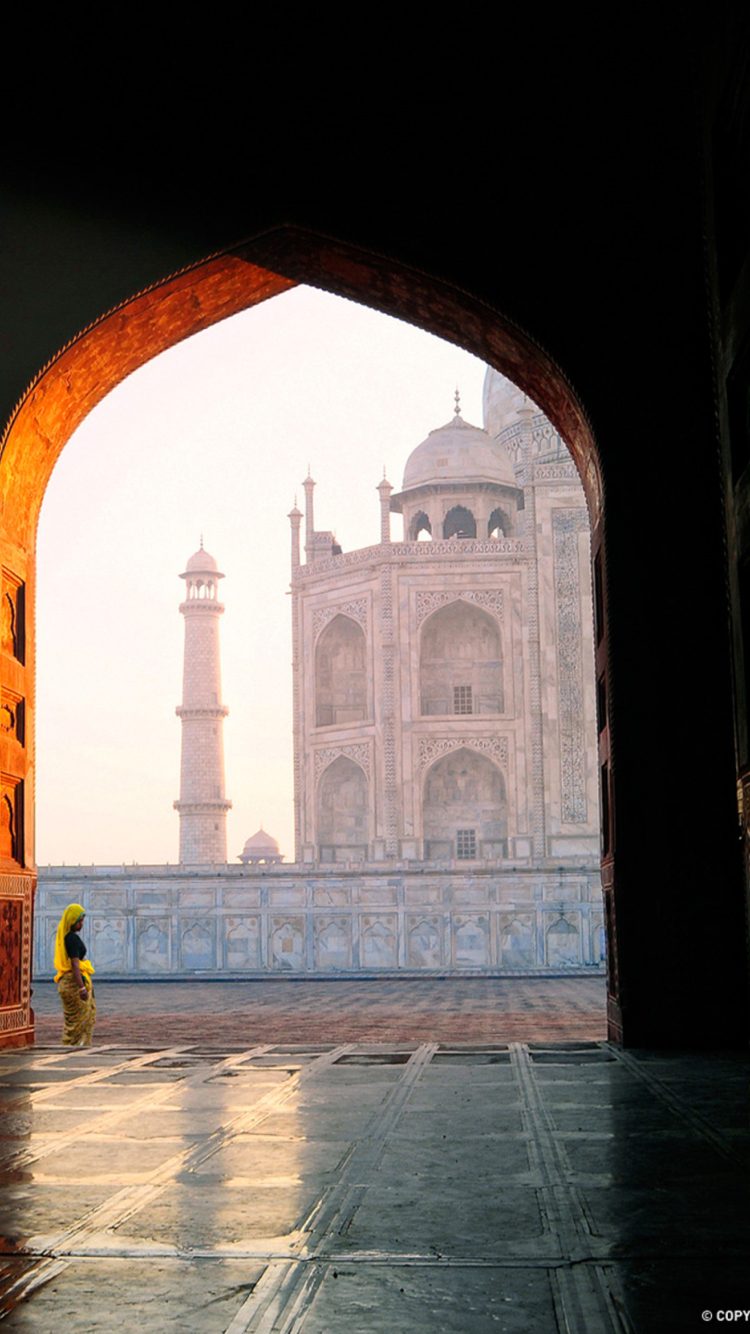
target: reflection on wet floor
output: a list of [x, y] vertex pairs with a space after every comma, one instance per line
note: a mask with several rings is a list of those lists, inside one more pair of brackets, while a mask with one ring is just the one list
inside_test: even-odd
[[561, 1044], [332, 1044], [146, 1048], [107, 1046], [68, 1052], [46, 1048], [0, 1053], [1, 1290], [7, 1329], [48, 1334], [52, 1328], [109, 1330], [133, 1321], [143, 1333], [240, 1334], [337, 1334], [503, 1330], [579, 1334], [700, 1328], [701, 1311], [750, 1306], [746, 1060], [623, 1053], [595, 1041]]

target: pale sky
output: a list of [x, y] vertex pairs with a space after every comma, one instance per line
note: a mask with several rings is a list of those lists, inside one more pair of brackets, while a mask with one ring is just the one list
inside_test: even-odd
[[[37, 858], [39, 864], [177, 863], [180, 825], [172, 804], [179, 794], [180, 723], [174, 711], [181, 698], [184, 623], [178, 610], [185, 584], [178, 577], [201, 540], [226, 576], [220, 591], [227, 610], [220, 623], [227, 794], [234, 804], [227, 821], [229, 862], [262, 823], [293, 861], [289, 512], [295, 499], [304, 510], [303, 480], [309, 462], [315, 481], [315, 528], [334, 530], [345, 552], [379, 541], [378, 483], [383, 473], [400, 490], [405, 459], [431, 430], [451, 420], [457, 384], [464, 419], [481, 426], [484, 365], [466, 352], [401, 322], [311, 288], [297, 288], [198, 334], [150, 362], [113, 391], [87, 418], [65, 448], [46, 492], [38, 535]], [[394, 538], [400, 538], [400, 516], [392, 516]]]

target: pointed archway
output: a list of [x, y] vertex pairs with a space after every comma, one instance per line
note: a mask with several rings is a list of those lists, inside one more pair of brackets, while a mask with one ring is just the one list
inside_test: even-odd
[[[523, 331], [497, 311], [443, 281], [355, 247], [294, 227], [284, 227], [198, 264], [159, 283], [106, 314], [72, 340], [35, 378], [12, 417], [0, 448], [0, 522], [2, 526], [2, 598], [14, 631], [2, 640], [2, 696], [13, 703], [2, 736], [2, 793], [12, 834], [4, 841], [0, 863], [0, 920], [7, 925], [0, 942], [8, 993], [0, 1001], [0, 1042], [24, 1043], [33, 1040], [33, 1016], [30, 1005], [30, 948], [35, 874], [33, 832], [34, 745], [34, 604], [36, 528], [46, 485], [61, 451], [80, 422], [116, 384], [165, 349], [223, 319], [301, 283], [316, 286], [414, 324], [475, 354], [513, 380], [543, 409], [569, 447], [582, 477], [591, 520], [596, 583], [597, 678], [606, 684], [607, 660], [603, 542], [603, 493], [597, 448], [583, 409], [558, 365]], [[621, 1039], [614, 884], [612, 776], [606, 714], [600, 719], [605, 858], [603, 872], [608, 928], [610, 989], [609, 1016], [611, 1037]]]

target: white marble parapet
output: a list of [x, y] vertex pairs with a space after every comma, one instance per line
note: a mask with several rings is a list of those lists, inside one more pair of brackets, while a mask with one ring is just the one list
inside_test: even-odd
[[98, 977], [194, 975], [200, 973], [330, 975], [385, 971], [419, 974], [450, 971], [492, 975], [535, 972], [573, 972], [604, 967], [602, 903], [598, 868], [581, 864], [540, 870], [511, 864], [465, 867], [390, 862], [372, 867], [339, 867], [328, 872], [296, 865], [255, 868], [241, 866], [131, 866], [51, 867], [40, 869], [35, 909], [34, 971], [38, 977], [51, 976], [55, 932], [62, 911], [69, 902], [81, 902], [87, 914], [85, 940]]
[[332, 571], [337, 571], [353, 566], [359, 566], [406, 558], [417, 557], [427, 560], [438, 557], [444, 559], [454, 554], [458, 556], [479, 555], [519, 559], [529, 555], [526, 539], [518, 538], [506, 540], [468, 538], [415, 542], [380, 544], [326, 558], [318, 559], [307, 565], [296, 568], [293, 572], [294, 581], [306, 581]]

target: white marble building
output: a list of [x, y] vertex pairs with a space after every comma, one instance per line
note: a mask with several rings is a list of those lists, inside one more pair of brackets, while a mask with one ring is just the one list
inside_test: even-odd
[[[306, 480], [305, 564], [299, 553], [300, 513], [292, 510], [292, 583], [294, 620], [296, 859], [309, 866], [392, 860], [448, 867], [597, 865], [599, 836], [589, 536], [582, 489], [572, 461], [551, 427], [501, 376], [489, 371], [484, 395], [488, 430], [470, 426], [458, 413], [416, 448], [407, 461], [400, 493], [380, 482], [381, 542], [344, 555], [329, 534], [314, 530], [312, 478]], [[403, 514], [404, 541], [391, 541], [391, 512]]]
[[[398, 494], [384, 478], [378, 486], [382, 540], [374, 546], [343, 554], [331, 534], [314, 529], [313, 478], [305, 479], [305, 516], [295, 507], [291, 512], [296, 861], [280, 865], [278, 845], [261, 831], [247, 842], [240, 866], [212, 865], [185, 844], [181, 867], [51, 868], [39, 873], [35, 966], [44, 973], [59, 909], [73, 899], [85, 905], [91, 923], [92, 955], [102, 975], [154, 975], [376, 972], [542, 973], [602, 968], [603, 947], [589, 531], [583, 491], [570, 456], [549, 422], [504, 378], [490, 369], [484, 386], [484, 429], [464, 423], [458, 411], [411, 453]], [[391, 540], [391, 514], [403, 514], [404, 540]], [[200, 706], [223, 711], [217, 675], [216, 700]]]

